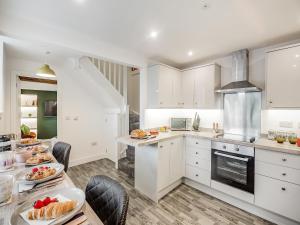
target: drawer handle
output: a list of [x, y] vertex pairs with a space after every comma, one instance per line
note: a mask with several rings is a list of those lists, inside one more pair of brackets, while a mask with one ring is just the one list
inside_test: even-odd
[[161, 144], [160, 148], [164, 148], [163, 147]]
[[282, 161], [285, 162], [288, 160], [285, 158], [283, 158]]
[[196, 144], [199, 144], [197, 141]]
[[197, 174], [194, 176], [198, 177], [200, 175]]
[[239, 151], [239, 148], [234, 149], [237, 151]]
[[226, 149], [226, 145], [223, 145], [223, 149]]
[[175, 143], [171, 142], [171, 146], [172, 145]]
[[286, 191], [286, 188], [284, 187], [280, 188], [283, 190], [281, 191]]
[[199, 154], [197, 151], [196, 154]]
[[198, 162], [195, 163], [198, 165]]
[[282, 176], [286, 176], [286, 173], [282, 173]]

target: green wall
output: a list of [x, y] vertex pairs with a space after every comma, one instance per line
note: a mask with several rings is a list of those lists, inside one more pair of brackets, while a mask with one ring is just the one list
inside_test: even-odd
[[57, 136], [57, 117], [44, 117], [44, 102], [48, 100], [57, 100], [57, 92], [55, 91], [46, 91], [32, 90], [28, 90], [22, 89], [21, 92], [23, 94], [33, 94], [37, 95], [38, 102], [37, 117], [37, 124], [38, 134], [37, 138], [40, 139], [47, 139], [52, 138]]

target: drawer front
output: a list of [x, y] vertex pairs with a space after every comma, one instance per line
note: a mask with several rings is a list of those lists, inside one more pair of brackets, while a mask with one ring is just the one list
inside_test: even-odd
[[300, 186], [286, 182], [267, 177], [260, 175], [255, 175], [255, 204], [261, 207], [284, 216], [289, 218], [300, 222], [300, 215], [299, 211], [300, 207], [300, 202], [298, 197], [300, 196]]
[[188, 156], [190, 155], [186, 156], [186, 164], [192, 166], [202, 169], [209, 171], [211, 171], [211, 160], [209, 159], [205, 159], [192, 156]]
[[193, 147], [187, 146], [186, 149], [187, 156], [192, 156], [204, 159], [210, 159], [211, 157], [211, 150], [201, 149]]
[[205, 185], [210, 186], [211, 178], [210, 179], [211, 175], [210, 172], [206, 170], [199, 169], [195, 167], [187, 165], [186, 168], [186, 177], [190, 179]]
[[295, 169], [272, 164], [259, 161], [256, 161], [255, 168], [255, 173], [258, 174], [263, 175], [280, 180], [289, 182], [300, 185], [300, 170]]
[[186, 140], [186, 146], [194, 147], [196, 148], [200, 148], [208, 150], [211, 149], [211, 141], [207, 139], [195, 138], [187, 137]]
[[289, 154], [278, 152], [271, 151], [259, 149], [256, 149], [256, 160], [270, 163], [288, 167], [298, 169], [300, 169], [300, 156], [296, 155]]

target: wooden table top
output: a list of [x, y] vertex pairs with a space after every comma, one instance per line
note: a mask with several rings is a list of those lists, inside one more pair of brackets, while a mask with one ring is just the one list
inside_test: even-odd
[[[27, 199], [43, 193], [50, 190], [56, 190], [64, 188], [72, 188], [76, 186], [74, 184], [65, 172], [62, 173], [64, 173], [64, 177], [63, 181], [55, 186], [50, 187], [41, 189], [34, 192], [28, 192], [18, 193], [18, 184], [19, 183], [15, 182], [14, 187], [12, 199], [11, 203], [8, 204], [3, 206], [0, 206], [0, 225], [6, 225], [10, 224], [10, 219], [16, 207], [22, 203]], [[88, 219], [88, 224], [99, 225], [104, 225], [92, 209], [87, 202], [86, 202], [82, 210]], [[16, 176], [19, 173], [25, 168], [25, 164], [16, 164], [15, 169], [12, 171], [5, 172], [0, 173], [0, 175], [9, 174]]]

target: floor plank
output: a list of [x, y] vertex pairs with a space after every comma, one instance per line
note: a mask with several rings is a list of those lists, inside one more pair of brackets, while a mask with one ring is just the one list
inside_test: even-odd
[[106, 159], [96, 161], [72, 167], [68, 170], [68, 174], [76, 186], [84, 190], [91, 176], [100, 175], [106, 175], [120, 182], [126, 189], [130, 197], [127, 219], [127, 225], [207, 225], [271, 225], [273, 224], [256, 216], [246, 212], [188, 186], [183, 184], [167, 195], [157, 205], [152, 201], [134, 189], [134, 181], [124, 173], [116, 169], [113, 162]]

